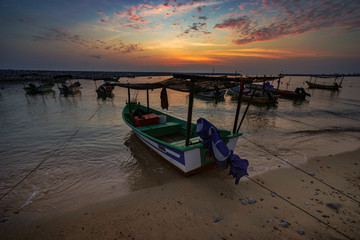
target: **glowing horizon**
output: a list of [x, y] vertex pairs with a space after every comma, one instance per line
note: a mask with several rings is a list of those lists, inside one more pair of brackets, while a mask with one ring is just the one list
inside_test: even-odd
[[110, 0], [104, 3], [81, 1], [63, 1], [51, 5], [46, 1], [5, 1], [1, 3], [0, 15], [2, 20], [1, 27], [3, 35], [0, 41], [0, 48], [3, 53], [0, 62], [0, 68], [26, 69], [99, 70], [130, 71], [134, 70], [153, 71], [211, 71], [215, 66], [219, 71], [228, 72], [240, 71], [244, 73], [278, 73], [282, 71], [295, 72], [358, 72], [358, 65], [360, 58], [360, 48], [357, 42], [360, 36], [360, 2], [355, 0], [349, 1], [318, 1], [311, 3], [307, 1], [265, 0], [235, 1], [221, 0], [196, 0], [180, 1], [176, 0], [156, 1], [120, 1]]

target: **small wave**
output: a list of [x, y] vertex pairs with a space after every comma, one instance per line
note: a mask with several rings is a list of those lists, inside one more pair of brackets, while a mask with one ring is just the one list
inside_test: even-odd
[[335, 127], [334, 128], [318, 129], [312, 130], [308, 130], [294, 131], [289, 133], [292, 134], [302, 134], [313, 135], [317, 134], [334, 133], [352, 132], [360, 132], [360, 128], [353, 127], [347, 128], [343, 128]]

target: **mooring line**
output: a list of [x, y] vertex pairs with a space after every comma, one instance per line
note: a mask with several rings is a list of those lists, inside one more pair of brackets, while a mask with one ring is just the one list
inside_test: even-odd
[[313, 178], [319, 182], [336, 191], [342, 194], [355, 202], [359, 203], [360, 205], [360, 201], [357, 200], [353, 197], [334, 187], [318, 178], [313, 175], [311, 175], [304, 170], [291, 163], [285, 159], [281, 157], [277, 154], [272, 152], [272, 151], [265, 147], [254, 142], [247, 138], [243, 136], [240, 137], [242, 137], [246, 140], [260, 148], [272, 155], [284, 162], [288, 164], [298, 170]]
[[[47, 160], [54, 154], [57, 152], [74, 138], [83, 126], [84, 125], [82, 125], [62, 144], [56, 149], [53, 151], [47, 154], [47, 156], [33, 169], [27, 174], [17, 183], [2, 196], [1, 195], [0, 201], [6, 196], [10, 193], [18, 186], [27, 178], [33, 173]], [[103, 106], [103, 102], [87, 121], [88, 122], [90, 121], [101, 108]]]
[[315, 219], [323, 224], [328, 227], [334, 230], [335, 231], [348, 239], [354, 239], [349, 236], [333, 227], [319, 218], [302, 208], [297, 205], [289, 200], [273, 191], [264, 185], [256, 181], [248, 176], [244, 176], [261, 187], [265, 189], [271, 193], [273, 193], [280, 198], [290, 204], [290, 205], [295, 207], [301, 211]]

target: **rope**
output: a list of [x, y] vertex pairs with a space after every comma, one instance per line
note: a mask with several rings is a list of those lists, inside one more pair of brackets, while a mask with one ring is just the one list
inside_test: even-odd
[[326, 226], [330, 228], [343, 236], [348, 239], [354, 239], [352, 238], [340, 231], [328, 224], [319, 218], [308, 212], [302, 208], [295, 204], [290, 201], [284, 197], [278, 194], [262, 184], [254, 180], [248, 176], [244, 176], [261, 187], [272, 193], [276, 194], [276, 196], [277, 196], [288, 203], [292, 206], [296, 207], [298, 209], [308, 215], [320, 222]]
[[274, 153], [267, 148], [256, 143], [243, 136], [242, 136], [243, 138], [253, 144], [267, 152], [284, 162], [288, 164], [298, 170], [313, 178], [319, 182], [340, 193], [352, 200], [360, 204], [360, 201], [357, 200], [351, 196], [336, 188], [327, 183], [312, 175], [311, 175], [304, 170], [291, 163], [285, 159], [279, 156], [278, 154]]
[[[8, 191], [2, 196], [1, 195], [0, 201], [6, 196], [10, 193], [26, 179], [31, 175], [47, 160], [54, 154], [57, 152], [73, 139], [77, 134], [83, 126], [83, 125], [77, 129], [67, 140], [56, 149], [48, 154], [47, 155], [43, 160], [41, 160], [39, 164], [27, 174], [17, 183]], [[88, 122], [90, 121], [101, 108], [103, 106], [103, 102], [87, 121]]]

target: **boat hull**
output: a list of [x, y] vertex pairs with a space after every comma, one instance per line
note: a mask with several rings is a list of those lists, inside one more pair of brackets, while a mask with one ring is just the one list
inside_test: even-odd
[[98, 97], [99, 98], [105, 98], [107, 97], [112, 98], [114, 96], [112, 90], [114, 89], [114, 85], [113, 85], [108, 82], [105, 83], [99, 86], [96, 90]]
[[200, 91], [196, 93], [196, 96], [201, 98], [214, 99], [218, 99], [223, 98], [226, 92], [225, 90], [221, 90], [217, 91]]
[[[247, 91], [241, 96], [241, 100], [249, 102], [251, 99], [251, 103], [260, 104], [276, 104], [278, 99], [278, 96], [271, 95], [270, 93], [269, 93], [271, 97], [264, 95], [266, 96], [253, 96], [252, 101], [251, 98], [252, 93], [251, 93], [248, 91]], [[237, 87], [233, 88], [231, 88], [229, 89], [232, 94], [236, 96], [239, 96], [239, 88]]]
[[[130, 122], [128, 117], [126, 116], [128, 112], [128, 108], [126, 106], [123, 111], [123, 118], [126, 124], [130, 126], [134, 131], [137, 137], [147, 146], [164, 159], [171, 165], [185, 175], [188, 175], [196, 173], [212, 165], [214, 165], [215, 161], [210, 155], [208, 149], [204, 147], [197, 135], [190, 138], [190, 145], [185, 146], [185, 138], [183, 140], [172, 142], [166, 142], [162, 140], [159, 132], [165, 133], [172, 132], [175, 126], [179, 128], [179, 132], [186, 130], [186, 122], [184, 121], [165, 114], [167, 122], [158, 124], [136, 127]], [[228, 134], [224, 139], [229, 149], [233, 150], [235, 148], [238, 137], [242, 134], [232, 134], [228, 131], [220, 130]], [[156, 114], [164, 114], [152, 109], [150, 110]], [[192, 124], [192, 129], [196, 129], [196, 124]], [[146, 108], [140, 105], [142, 109]]]
[[307, 83], [309, 88], [323, 89], [330, 90], [335, 90], [335, 91], [339, 90], [340, 86], [338, 84], [328, 85], [322, 84], [318, 84], [307, 81], [305, 82]]
[[281, 98], [294, 99], [299, 99], [303, 100], [307, 97], [305, 96], [311, 96], [305, 92], [300, 92], [288, 90], [274, 88], [273, 86], [269, 84], [268, 86], [266, 83], [265, 88], [263, 85], [257, 84], [247, 84], [246, 87], [252, 89], [254, 88], [258, 90], [262, 90], [265, 92], [269, 92], [275, 95], [277, 95], [281, 97]]
[[29, 87], [24, 87], [25, 92], [28, 94], [38, 94], [45, 93], [53, 91], [53, 89], [54, 83], [50, 82], [49, 83], [45, 83], [39, 86], [36, 86], [32, 84], [29, 84]]
[[68, 94], [74, 94], [80, 92], [80, 86], [76, 86], [67, 88], [63, 87], [61, 89], [59, 86], [59, 89], [60, 93], [65, 95]]
[[304, 94], [298, 93], [294, 91], [284, 90], [278, 89], [280, 90], [265, 90], [272, 93], [276, 95], [278, 95], [283, 98], [294, 99], [299, 99], [304, 100], [306, 98], [306, 94]]

